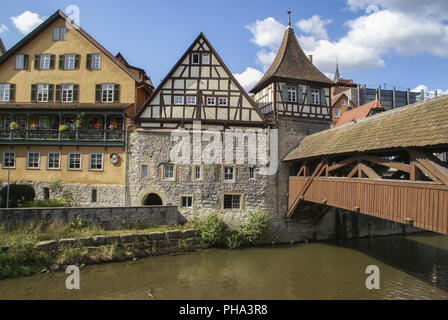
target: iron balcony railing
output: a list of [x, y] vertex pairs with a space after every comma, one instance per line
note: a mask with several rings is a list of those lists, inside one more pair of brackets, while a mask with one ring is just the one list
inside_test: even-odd
[[96, 129], [86, 130], [67, 130], [63, 131], [52, 129], [24, 129], [14, 130], [4, 129], [0, 131], [0, 141], [16, 141], [41, 142], [45, 141], [58, 142], [81, 142], [111, 143], [124, 142], [124, 130], [112, 129], [100, 130]]

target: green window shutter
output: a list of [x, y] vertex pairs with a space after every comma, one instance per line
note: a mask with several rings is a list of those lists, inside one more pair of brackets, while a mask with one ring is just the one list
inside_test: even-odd
[[61, 84], [57, 84], [56, 86], [55, 97], [55, 101], [57, 102], [61, 102], [62, 95], [61, 94], [62, 86]]
[[15, 84], [10, 84], [10, 102], [16, 101], [15, 100]]
[[53, 102], [54, 92], [54, 86], [53, 84], [49, 84], [48, 100], [48, 102]]
[[54, 69], [55, 67], [55, 55], [50, 55], [50, 69]]
[[114, 87], [114, 102], [117, 102], [118, 104], [120, 97], [120, 86], [119, 84], [115, 84]]
[[74, 84], [73, 87], [73, 102], [78, 102], [79, 90], [79, 86], [78, 84]]
[[60, 70], [64, 70], [65, 55], [59, 55], [59, 61], [58, 65], [60, 66], [58, 66]]
[[288, 100], [288, 90], [286, 85], [283, 85], [282, 88], [282, 98], [283, 102], [289, 101]]
[[31, 102], [37, 102], [37, 86], [36, 84], [32, 84], [31, 87]]
[[303, 102], [303, 88], [300, 86], [298, 86], [297, 95], [297, 100], [299, 104], [302, 104]]
[[307, 87], [306, 96], [307, 94], [307, 99], [306, 104], [310, 105], [312, 103], [311, 92], [311, 88], [309, 87]]
[[91, 68], [92, 55], [91, 54], [87, 54], [86, 59], [86, 69], [88, 70], [92, 69]]
[[327, 102], [326, 97], [325, 90], [323, 87], [321, 90], [321, 105], [323, 106], [327, 106]]
[[79, 69], [80, 67], [80, 55], [75, 55], [75, 69]]
[[101, 102], [101, 84], [96, 84], [95, 93], [95, 101], [97, 102]]
[[25, 54], [24, 57], [24, 70], [27, 70], [29, 66], [29, 55]]
[[34, 60], [34, 69], [39, 70], [40, 62], [40, 57], [39, 55], [35, 55]]

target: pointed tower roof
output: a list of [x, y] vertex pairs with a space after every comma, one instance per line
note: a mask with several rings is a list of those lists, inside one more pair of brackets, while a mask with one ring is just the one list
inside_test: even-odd
[[0, 56], [2, 56], [6, 51], [6, 49], [3, 43], [1, 37], [0, 40]]
[[303, 51], [299, 44], [293, 28], [289, 24], [285, 32], [280, 48], [273, 62], [266, 73], [250, 92], [255, 93], [262, 89], [272, 78], [284, 78], [319, 82], [327, 84], [334, 84], [326, 76], [315, 67]]
[[336, 82], [340, 79], [341, 79], [340, 73], [338, 65], [338, 62], [336, 65], [336, 69], [334, 78], [334, 82]]

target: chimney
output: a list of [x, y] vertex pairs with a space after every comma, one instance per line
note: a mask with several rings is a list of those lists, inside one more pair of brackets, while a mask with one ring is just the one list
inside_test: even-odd
[[313, 55], [308, 55], [308, 58], [311, 63], [313, 63]]

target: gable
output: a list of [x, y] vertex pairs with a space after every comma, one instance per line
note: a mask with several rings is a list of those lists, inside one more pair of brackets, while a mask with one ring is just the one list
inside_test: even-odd
[[254, 103], [230, 72], [204, 35], [201, 33], [165, 78], [145, 105], [138, 117], [141, 122], [183, 122], [201, 121], [207, 123], [261, 125], [265, 124], [265, 119]]

